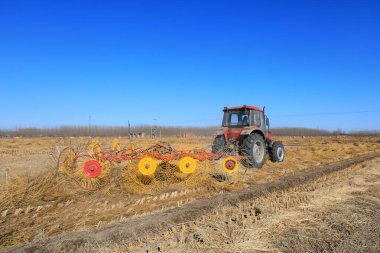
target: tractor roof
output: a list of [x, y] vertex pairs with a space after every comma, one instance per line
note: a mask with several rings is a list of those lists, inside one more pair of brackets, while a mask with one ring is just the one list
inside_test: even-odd
[[245, 105], [241, 106], [229, 107], [224, 107], [223, 111], [235, 110], [246, 109], [254, 110], [263, 111], [261, 108], [254, 106]]

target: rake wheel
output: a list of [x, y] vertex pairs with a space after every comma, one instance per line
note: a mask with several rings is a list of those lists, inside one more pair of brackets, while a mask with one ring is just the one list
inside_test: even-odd
[[155, 174], [155, 178], [160, 181], [169, 182], [175, 182], [180, 181], [176, 177], [175, 175], [178, 170], [178, 167], [174, 164], [172, 164], [166, 161], [163, 161], [158, 165], [157, 170]]
[[87, 150], [88, 155], [93, 157], [98, 155], [100, 154], [102, 149], [101, 148], [99, 141], [95, 139], [94, 139], [90, 141], [88, 145]]
[[112, 140], [112, 144], [111, 149], [113, 151], [119, 151], [121, 150], [121, 146], [120, 141], [118, 138], [116, 138]]
[[76, 154], [75, 153], [74, 149], [71, 147], [66, 147], [60, 154], [58, 160], [57, 171], [66, 174], [70, 172], [74, 162]]
[[110, 182], [110, 162], [103, 162], [96, 160], [89, 156], [79, 156], [75, 158], [70, 171], [67, 173], [69, 177], [73, 179], [79, 186], [87, 190], [94, 190], [102, 188]]

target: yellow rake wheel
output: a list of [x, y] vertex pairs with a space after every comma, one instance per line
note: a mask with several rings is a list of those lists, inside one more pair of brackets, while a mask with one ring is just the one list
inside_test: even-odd
[[100, 144], [98, 140], [94, 139], [95, 140], [91, 140], [91, 141], [88, 145], [87, 152], [89, 156], [93, 157], [97, 155], [101, 152], [101, 148]]
[[120, 142], [118, 138], [114, 138], [116, 139], [113, 139], [111, 149], [113, 151], [119, 151], [121, 150], [121, 146]]
[[60, 154], [58, 160], [58, 171], [61, 172], [68, 174], [67, 173], [71, 172], [72, 167], [75, 159], [75, 153], [73, 149], [74, 148], [69, 147], [67, 148], [65, 148]]
[[158, 165], [156, 160], [150, 157], [143, 157], [138, 163], [138, 169], [142, 175], [148, 176], [154, 174], [156, 170]]
[[132, 191], [138, 193], [144, 192], [147, 189], [146, 186], [154, 184], [155, 180], [154, 175], [148, 175], [148, 176], [141, 173], [138, 167], [138, 162], [140, 161], [129, 161], [127, 165], [122, 168], [122, 181], [121, 183], [128, 188], [128, 191]]
[[194, 172], [196, 170], [197, 166], [197, 161], [193, 158], [189, 156], [184, 156], [186, 157], [182, 157], [179, 161], [179, 163], [178, 165], [181, 172], [185, 174], [190, 174]]
[[227, 156], [229, 157], [224, 158], [222, 162], [222, 167], [224, 171], [228, 173], [232, 173], [236, 171], [238, 167], [239, 163], [238, 163], [237, 159], [231, 156]]

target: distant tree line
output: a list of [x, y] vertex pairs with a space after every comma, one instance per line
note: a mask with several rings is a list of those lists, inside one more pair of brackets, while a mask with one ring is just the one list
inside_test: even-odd
[[[149, 138], [151, 133], [152, 127], [148, 125], [143, 125], [139, 126], [134, 126], [130, 128], [122, 126], [118, 127], [106, 126], [94, 126], [90, 127], [86, 126], [65, 126], [53, 128], [21, 128], [10, 130], [0, 130], [0, 137], [79, 137], [83, 136], [106, 137], [127, 137], [131, 135], [134, 136], [139, 133], [144, 133], [145, 137]], [[200, 136], [212, 136], [218, 128], [217, 126], [205, 127], [184, 127], [162, 126], [158, 126], [156, 130], [156, 136], [175, 136], [179, 137]], [[276, 136], [318, 136], [341, 135], [347, 134], [341, 130], [329, 131], [317, 129], [303, 128], [287, 127], [285, 128], [272, 128], [271, 133]], [[380, 135], [380, 132], [368, 131], [363, 131], [359, 132], [350, 132], [349, 135]]]
[[[120, 127], [106, 126], [94, 126], [90, 127], [86, 126], [65, 126], [53, 128], [20, 128], [12, 130], [0, 130], [0, 136], [3, 137], [79, 137], [83, 136], [110, 137], [122, 137], [135, 136], [140, 133], [144, 133], [145, 137], [149, 138], [152, 130], [152, 126], [143, 125], [141, 126], [134, 126], [130, 128], [121, 126]], [[183, 137], [191, 135], [194, 136], [208, 136], [213, 134], [218, 127], [182, 127], [160, 126], [155, 128], [155, 133], [156, 137], [163, 136], [174, 136]]]
[[336, 133], [325, 130], [316, 129], [304, 128], [289, 127], [285, 127], [283, 128], [273, 128], [269, 131], [271, 131], [273, 135], [278, 136], [324, 136], [333, 135]]

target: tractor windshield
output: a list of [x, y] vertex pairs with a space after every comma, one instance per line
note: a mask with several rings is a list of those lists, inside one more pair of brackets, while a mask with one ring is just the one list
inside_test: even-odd
[[250, 111], [248, 110], [230, 110], [224, 112], [224, 116], [222, 126], [225, 127], [240, 127], [249, 126], [250, 118]]

